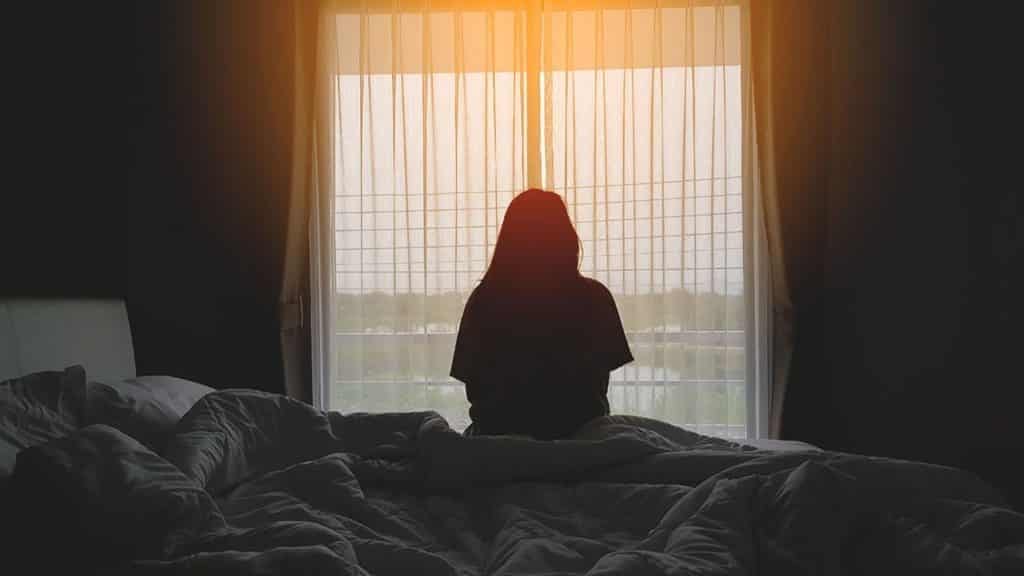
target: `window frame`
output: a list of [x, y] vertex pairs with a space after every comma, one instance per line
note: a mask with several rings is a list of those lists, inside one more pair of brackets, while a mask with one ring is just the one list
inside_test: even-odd
[[[753, 439], [770, 437], [769, 402], [771, 372], [771, 301], [766, 234], [763, 219], [755, 216], [762, 213], [758, 174], [750, 73], [750, 40], [743, 42], [740, 53], [742, 129], [743, 275], [744, 279], [746, 386], [746, 438]], [[334, 275], [333, 190], [320, 179], [320, 171], [314, 154], [314, 181], [323, 189], [310, 204], [310, 262], [312, 397], [314, 407], [327, 410], [334, 375], [331, 327], [335, 312], [335, 284]], [[525, 124], [526, 182], [528, 187], [543, 187], [543, 158], [541, 94], [541, 19], [545, 10], [565, 10], [566, 0], [492, 0], [484, 9], [526, 9], [526, 90]], [[441, 12], [462, 8], [466, 2], [458, 0], [335, 0], [324, 5], [325, 14], [401, 12]], [[573, 0], [570, 8], [581, 10], [599, 7], [611, 9], [726, 6], [740, 6], [741, 38], [750, 39], [750, 19], [749, 0]], [[314, 141], [323, 144], [327, 137], [314, 129]], [[321, 94], [321, 107], [332, 96]]]

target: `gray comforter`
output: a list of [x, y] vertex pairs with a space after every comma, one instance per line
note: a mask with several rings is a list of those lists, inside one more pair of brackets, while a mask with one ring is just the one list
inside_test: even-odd
[[31, 487], [75, 495], [63, 512], [87, 519], [81, 536], [94, 556], [141, 574], [421, 574], [426, 575], [601, 574], [1024, 574], [1024, 516], [1007, 508], [999, 495], [970, 473], [936, 465], [827, 452], [775, 452], [754, 450], [668, 426], [601, 421], [568, 441], [544, 442], [512, 437], [463, 437], [435, 413], [355, 414], [325, 413], [280, 396], [244, 391], [223, 391], [206, 395], [183, 417], [166, 449], [158, 455], [115, 429], [97, 424], [19, 454], [14, 479], [30, 502]]

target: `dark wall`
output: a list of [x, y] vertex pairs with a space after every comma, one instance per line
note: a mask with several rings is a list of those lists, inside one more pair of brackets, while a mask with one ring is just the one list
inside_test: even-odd
[[[153, 285], [140, 287], [137, 334], [158, 344], [140, 352], [139, 363], [165, 372], [186, 366], [221, 386], [241, 386], [282, 391], [277, 313], [290, 167], [291, 64], [293, 39], [288, 4], [268, 1], [163, 2], [158, 9], [138, 8], [137, 43], [156, 48], [150, 62], [140, 61], [137, 72], [147, 93], [142, 94], [144, 126], [140, 140], [152, 145], [136, 152], [143, 182], [151, 174], [156, 188], [147, 194], [165, 203], [152, 214], [170, 210], [176, 219], [160, 218], [164, 234], [156, 243], [163, 257], [150, 261], [146, 276], [164, 284], [153, 293]], [[185, 294], [179, 305], [163, 306], [178, 294]], [[180, 354], [172, 342], [189, 345], [188, 354]], [[170, 339], [162, 334], [169, 327], [176, 331]], [[164, 260], [175, 263], [169, 270], [163, 267]]]
[[8, 86], [15, 152], [3, 200], [3, 242], [6, 266], [1, 291], [6, 296], [79, 296], [122, 297], [127, 300], [139, 372], [173, 374], [217, 386], [282, 390], [277, 316], [290, 145], [292, 33], [289, 8], [281, 2], [108, 2], [69, 7], [58, 15], [27, 12], [16, 17], [23, 42]]
[[821, 283], [821, 290], [797, 295], [797, 351], [787, 407], [785, 436], [815, 441], [827, 448], [924, 460], [967, 468], [1000, 487], [1021, 507], [1024, 479], [1013, 448], [1023, 435], [1020, 424], [1023, 377], [1016, 361], [1021, 313], [1019, 205], [1011, 171], [1014, 146], [1005, 137], [1014, 132], [1017, 105], [1008, 90], [1013, 51], [1000, 43], [1013, 36], [988, 16], [943, 3], [909, 2], [835, 2], [826, 14], [830, 51], [819, 70], [829, 111], [824, 121], [826, 154], [812, 158], [828, 167], [815, 178], [821, 197], [809, 202], [806, 217], [821, 223], [810, 240], [821, 248], [803, 251], [803, 284]]

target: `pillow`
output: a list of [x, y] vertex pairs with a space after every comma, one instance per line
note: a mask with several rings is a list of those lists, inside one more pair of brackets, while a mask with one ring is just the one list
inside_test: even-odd
[[189, 380], [168, 376], [155, 375], [115, 380], [89, 381], [87, 406], [84, 425], [105, 424], [131, 436], [152, 450], [159, 452], [179, 420], [201, 397], [214, 390], [209, 387]]
[[83, 366], [75, 365], [60, 371], [43, 371], [0, 382], [0, 477], [10, 475], [14, 467], [16, 455], [21, 449], [40, 444], [65, 435], [82, 426], [85, 418], [86, 376]]

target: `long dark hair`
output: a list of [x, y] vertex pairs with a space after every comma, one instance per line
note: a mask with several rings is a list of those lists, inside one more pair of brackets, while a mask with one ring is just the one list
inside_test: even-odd
[[506, 210], [490, 265], [482, 281], [484, 285], [530, 288], [538, 284], [560, 283], [579, 276], [578, 270], [580, 251], [579, 239], [573, 226], [562, 198], [556, 193], [534, 188], [522, 192], [513, 199]]

